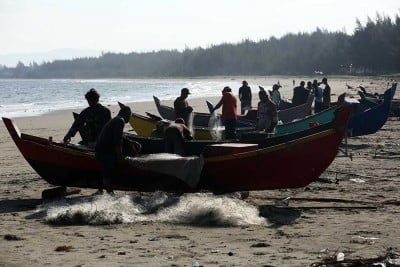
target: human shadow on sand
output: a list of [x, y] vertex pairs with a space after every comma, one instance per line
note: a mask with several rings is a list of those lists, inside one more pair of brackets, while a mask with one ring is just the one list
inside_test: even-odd
[[270, 224], [271, 228], [278, 228], [285, 225], [289, 225], [294, 223], [301, 215], [301, 210], [291, 207], [281, 207], [273, 205], [261, 205], [259, 206], [258, 207], [260, 216], [264, 217]]

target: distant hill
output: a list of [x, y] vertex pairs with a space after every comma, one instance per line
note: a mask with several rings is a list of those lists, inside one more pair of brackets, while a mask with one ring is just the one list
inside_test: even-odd
[[97, 57], [101, 55], [102, 51], [87, 49], [81, 49], [66, 48], [62, 49], [58, 49], [44, 52], [26, 53], [1, 54], [0, 55], [0, 65], [11, 67], [16, 67], [17, 63], [21, 61], [24, 65], [28, 65], [31, 63], [35, 62], [39, 64], [55, 60], [70, 60], [75, 58], [88, 57]]

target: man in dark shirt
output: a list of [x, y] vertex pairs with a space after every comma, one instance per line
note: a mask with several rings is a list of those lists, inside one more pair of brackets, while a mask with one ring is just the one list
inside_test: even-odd
[[185, 156], [184, 144], [184, 140], [192, 140], [193, 138], [191, 135], [190, 131], [182, 118], [177, 118], [174, 122], [169, 125], [165, 131], [164, 139], [165, 145], [165, 151], [166, 153], [177, 154], [183, 156]]
[[78, 116], [65, 136], [63, 141], [68, 144], [78, 131], [81, 133], [82, 141], [80, 141], [80, 144], [87, 145], [91, 147], [94, 147], [96, 141], [101, 131], [104, 126], [111, 118], [111, 114], [110, 110], [99, 103], [99, 98], [100, 96], [96, 90], [92, 88], [84, 95], [90, 107], [85, 108]]
[[248, 85], [247, 81], [243, 81], [242, 84], [242, 85], [239, 89], [239, 93], [238, 93], [240, 101], [241, 101], [241, 114], [243, 115], [245, 112], [245, 110], [251, 108], [251, 104], [252, 96], [251, 89]]
[[310, 92], [309, 90], [305, 88], [305, 83], [306, 82], [302, 81], [300, 82], [300, 86], [295, 87], [293, 90], [292, 105], [295, 106], [300, 105], [306, 103]]
[[331, 89], [327, 81], [327, 79], [325, 76], [322, 80], [321, 84], [324, 84], [323, 95], [323, 109], [326, 109], [330, 107], [331, 99]]
[[122, 104], [119, 104], [121, 108], [117, 116], [110, 120], [104, 127], [99, 136], [95, 149], [95, 156], [100, 165], [100, 169], [102, 177], [103, 186], [108, 193], [113, 194], [112, 183], [116, 177], [118, 172], [117, 167], [117, 161], [123, 159], [122, 151], [123, 133], [124, 125], [129, 122], [131, 115], [131, 111], [129, 107]]
[[174, 102], [174, 109], [176, 118], [183, 118], [187, 126], [189, 119], [190, 114], [193, 110], [194, 109], [190, 106], [189, 105], [186, 99], [190, 93], [188, 89], [187, 88], [183, 88], [182, 90], [181, 88], [181, 94], [179, 97], [178, 96]]

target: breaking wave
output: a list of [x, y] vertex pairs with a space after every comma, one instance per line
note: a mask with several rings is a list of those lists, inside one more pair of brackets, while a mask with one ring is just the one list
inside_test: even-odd
[[223, 195], [217, 196], [203, 193], [189, 194], [181, 196], [172, 195], [162, 192], [157, 192], [152, 194], [115, 196], [104, 195], [94, 196], [72, 201], [67, 199], [44, 204], [38, 208], [46, 214], [45, 219], [48, 223], [60, 225], [96, 225], [126, 223], [144, 222], [148, 221], [157, 222], [164, 222], [176, 224], [185, 224], [203, 226], [230, 226], [253, 225], [262, 225], [266, 224], [266, 220], [260, 216], [257, 207], [253, 206], [242, 200], [231, 196]]

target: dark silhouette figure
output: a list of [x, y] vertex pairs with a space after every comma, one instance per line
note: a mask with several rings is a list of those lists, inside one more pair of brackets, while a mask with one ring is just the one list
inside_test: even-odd
[[184, 144], [185, 140], [192, 140], [193, 138], [191, 135], [190, 131], [182, 118], [177, 118], [174, 122], [169, 125], [165, 131], [164, 139], [165, 145], [165, 151], [166, 153], [177, 154], [181, 156], [185, 156], [186, 155], [184, 147]]
[[72, 140], [70, 139], [75, 136], [76, 132], [80, 132], [82, 139], [83, 140], [78, 143], [92, 147], [94, 146], [102, 129], [107, 122], [111, 119], [111, 114], [110, 110], [99, 103], [100, 96], [96, 90], [92, 88], [84, 95], [88, 103], [89, 107], [85, 108], [77, 117], [74, 121], [71, 127], [63, 139], [64, 143], [68, 143]]
[[303, 81], [301, 81], [299, 86], [295, 87], [293, 90], [292, 105], [295, 106], [300, 105], [306, 103], [307, 99], [309, 95], [310, 91], [303, 86], [305, 86], [305, 82]]
[[331, 89], [329, 85], [326, 77], [324, 77], [321, 83], [325, 85], [324, 89], [323, 90], [323, 109], [326, 109], [330, 107], [331, 99]]
[[123, 133], [124, 125], [130, 121], [131, 115], [131, 109], [127, 106], [120, 104], [121, 108], [117, 116], [110, 120], [104, 127], [99, 136], [95, 149], [95, 156], [97, 161], [99, 162], [101, 174], [102, 175], [103, 187], [108, 193], [113, 194], [112, 182], [117, 178], [118, 172], [117, 163], [124, 158], [123, 153]]
[[251, 89], [248, 85], [247, 81], [243, 81], [238, 93], [240, 101], [241, 101], [241, 113], [242, 115], [245, 113], [246, 109], [250, 109], [251, 107], [252, 96]]
[[187, 88], [183, 88], [182, 90], [181, 88], [181, 94], [179, 97], [178, 96], [174, 102], [174, 109], [176, 118], [183, 118], [186, 124], [188, 123], [190, 114], [193, 110], [194, 109], [190, 106], [189, 105], [186, 99], [190, 93], [188, 89]]

